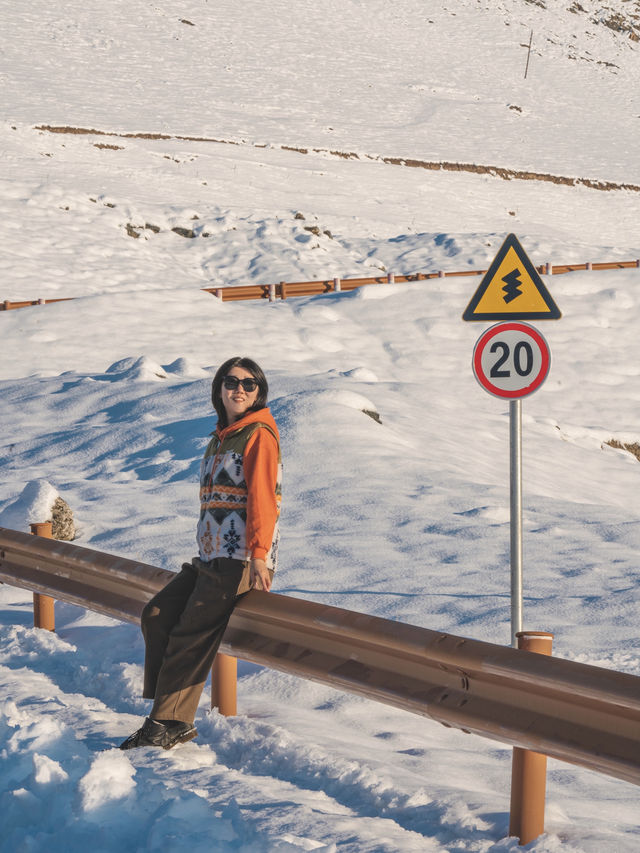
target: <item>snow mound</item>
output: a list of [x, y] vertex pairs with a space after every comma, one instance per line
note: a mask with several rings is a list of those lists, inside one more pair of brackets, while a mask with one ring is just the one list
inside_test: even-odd
[[378, 377], [373, 371], [365, 367], [358, 367], [343, 373], [342, 375], [358, 381], [371, 383], [378, 382]]
[[57, 491], [50, 483], [43, 479], [37, 479], [29, 482], [15, 501], [7, 506], [0, 514], [0, 526], [16, 530], [28, 531], [29, 523], [40, 523], [51, 519], [53, 506], [59, 495]]
[[137, 358], [131, 357], [122, 359], [114, 363], [107, 369], [106, 373], [114, 377], [118, 380], [148, 381], [154, 381], [167, 378], [167, 374], [162, 366], [146, 356]]
[[193, 378], [204, 378], [209, 376], [208, 372], [191, 359], [183, 357], [179, 357], [170, 364], [163, 366], [163, 370], [168, 374], [173, 374], [179, 376]]
[[57, 761], [45, 755], [34, 753], [33, 757], [34, 773], [34, 782], [40, 785], [54, 784], [66, 781], [69, 778], [67, 773]]
[[79, 789], [82, 800], [82, 807], [85, 812], [93, 812], [111, 801], [121, 799], [128, 796], [134, 789], [136, 785], [134, 778], [136, 771], [127, 757], [120, 750], [112, 749], [97, 756], [88, 771], [79, 782]]

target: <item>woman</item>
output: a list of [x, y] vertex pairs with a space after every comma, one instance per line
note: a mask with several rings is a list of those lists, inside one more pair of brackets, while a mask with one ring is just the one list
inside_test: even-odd
[[268, 383], [261, 368], [249, 358], [235, 357], [225, 362], [217, 371], [212, 384], [212, 402], [218, 416], [218, 424], [202, 459], [200, 475], [200, 513], [197, 529], [199, 556], [184, 564], [180, 573], [143, 608], [141, 625], [146, 647], [143, 696], [155, 701], [143, 726], [120, 745], [121, 750], [150, 745], [167, 749], [197, 736], [194, 719], [201, 693], [237, 598], [252, 588], [270, 591], [277, 555], [281, 470], [278, 429], [267, 405]]

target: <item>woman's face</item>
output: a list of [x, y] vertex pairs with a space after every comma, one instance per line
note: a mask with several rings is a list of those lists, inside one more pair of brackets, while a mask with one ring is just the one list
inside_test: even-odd
[[255, 387], [253, 391], [247, 391], [239, 382], [236, 388], [226, 388], [224, 379], [221, 388], [221, 398], [227, 417], [228, 424], [231, 424], [238, 420], [255, 404], [259, 390], [258, 385], [253, 376], [248, 370], [238, 366], [233, 366], [225, 376], [241, 380], [253, 380]]

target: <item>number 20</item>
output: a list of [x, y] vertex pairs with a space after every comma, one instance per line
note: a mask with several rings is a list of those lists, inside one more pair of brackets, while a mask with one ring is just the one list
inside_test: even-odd
[[[517, 374], [523, 377], [528, 376], [532, 371], [534, 364], [534, 356], [531, 344], [526, 341], [519, 341], [515, 346], [513, 352], [513, 365]], [[492, 367], [490, 373], [491, 378], [509, 378], [512, 372], [508, 369], [502, 369], [510, 356], [510, 346], [504, 341], [499, 340], [494, 342], [490, 348], [490, 353], [495, 353], [501, 350], [501, 355]]]

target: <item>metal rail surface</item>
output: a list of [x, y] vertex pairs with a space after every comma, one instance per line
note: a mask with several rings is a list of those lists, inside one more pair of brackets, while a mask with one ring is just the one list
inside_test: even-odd
[[[202, 288], [203, 291], [211, 293], [223, 301], [272, 299], [283, 300], [294, 297], [309, 296], [340, 291], [349, 291], [367, 285], [394, 283], [407, 283], [442, 278], [484, 275], [488, 270], [465, 270], [461, 271], [438, 271], [438, 272], [389, 275], [354, 278], [330, 279], [302, 282], [282, 282], [275, 284], [240, 285]], [[558, 265], [545, 264], [537, 266], [536, 270], [542, 274], [557, 275], [580, 270], [600, 271], [622, 269], [640, 268], [640, 260], [593, 263], [562, 264]]]
[[[273, 593], [252, 591], [237, 604], [220, 650], [225, 653], [383, 702], [459, 729], [586, 767], [640, 785], [640, 677], [456, 636]], [[136, 623], [146, 601], [174, 575], [151, 565], [0, 527], [0, 580], [124, 620]]]

